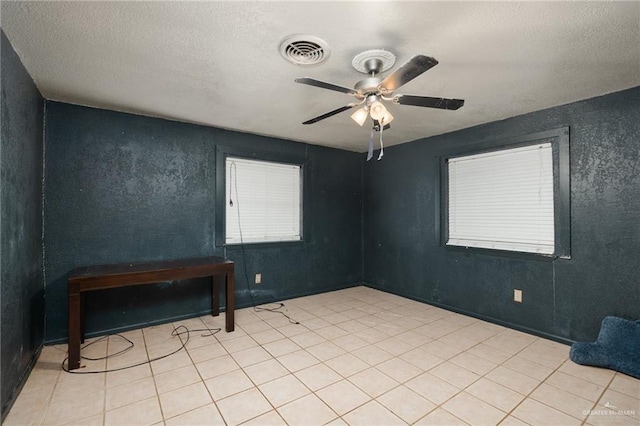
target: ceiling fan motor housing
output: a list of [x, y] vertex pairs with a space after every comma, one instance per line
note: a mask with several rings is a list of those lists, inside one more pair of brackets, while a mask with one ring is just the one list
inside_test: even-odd
[[378, 92], [378, 87], [382, 80], [381, 78], [377, 77], [370, 77], [362, 80], [356, 83], [354, 87], [355, 90], [366, 95], [366, 94], [370, 94]]
[[381, 59], [379, 58], [369, 58], [364, 64], [365, 70], [370, 74], [374, 75], [380, 73], [383, 67], [383, 63]]

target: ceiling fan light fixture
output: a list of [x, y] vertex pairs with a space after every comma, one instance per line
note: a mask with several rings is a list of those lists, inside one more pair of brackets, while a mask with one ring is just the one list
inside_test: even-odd
[[351, 115], [351, 117], [355, 122], [361, 126], [363, 126], [367, 119], [369, 114], [368, 113], [367, 109], [363, 107], [359, 109]]
[[369, 106], [371, 118], [375, 120], [381, 121], [384, 116], [389, 113], [388, 112], [387, 110], [384, 106], [380, 101], [375, 101]]
[[384, 115], [380, 121], [380, 123], [384, 126], [385, 126], [390, 123], [394, 118], [392, 114], [387, 110], [386, 114]]

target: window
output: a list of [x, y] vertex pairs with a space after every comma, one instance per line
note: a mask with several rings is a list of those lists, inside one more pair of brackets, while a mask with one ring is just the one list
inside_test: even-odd
[[514, 143], [503, 143], [481, 148], [472, 152], [449, 155], [444, 159], [443, 170], [445, 213], [443, 217], [445, 235], [444, 244], [449, 247], [484, 249], [526, 253], [548, 256], [569, 257], [568, 129], [527, 136]]
[[301, 166], [297, 164], [290, 164], [255, 160], [228, 156], [225, 161], [225, 244], [289, 241], [301, 241], [301, 221], [302, 191]]

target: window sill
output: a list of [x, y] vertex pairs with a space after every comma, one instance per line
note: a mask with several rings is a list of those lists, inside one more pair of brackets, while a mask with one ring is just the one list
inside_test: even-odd
[[484, 255], [513, 258], [525, 260], [547, 262], [551, 262], [557, 259], [563, 259], [567, 260], [571, 257], [565, 257], [554, 254], [542, 254], [526, 252], [522, 252], [503, 250], [481, 248], [449, 245], [443, 245], [444, 248], [449, 251], [471, 254]]
[[290, 247], [303, 246], [305, 242], [304, 240], [299, 240], [295, 241], [283, 241], [261, 242], [230, 243], [223, 246], [228, 250], [256, 249]]

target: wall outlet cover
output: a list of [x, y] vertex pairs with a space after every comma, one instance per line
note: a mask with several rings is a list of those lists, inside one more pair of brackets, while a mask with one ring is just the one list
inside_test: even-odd
[[514, 294], [513, 298], [515, 302], [522, 303], [522, 290], [516, 289], [514, 289]]

